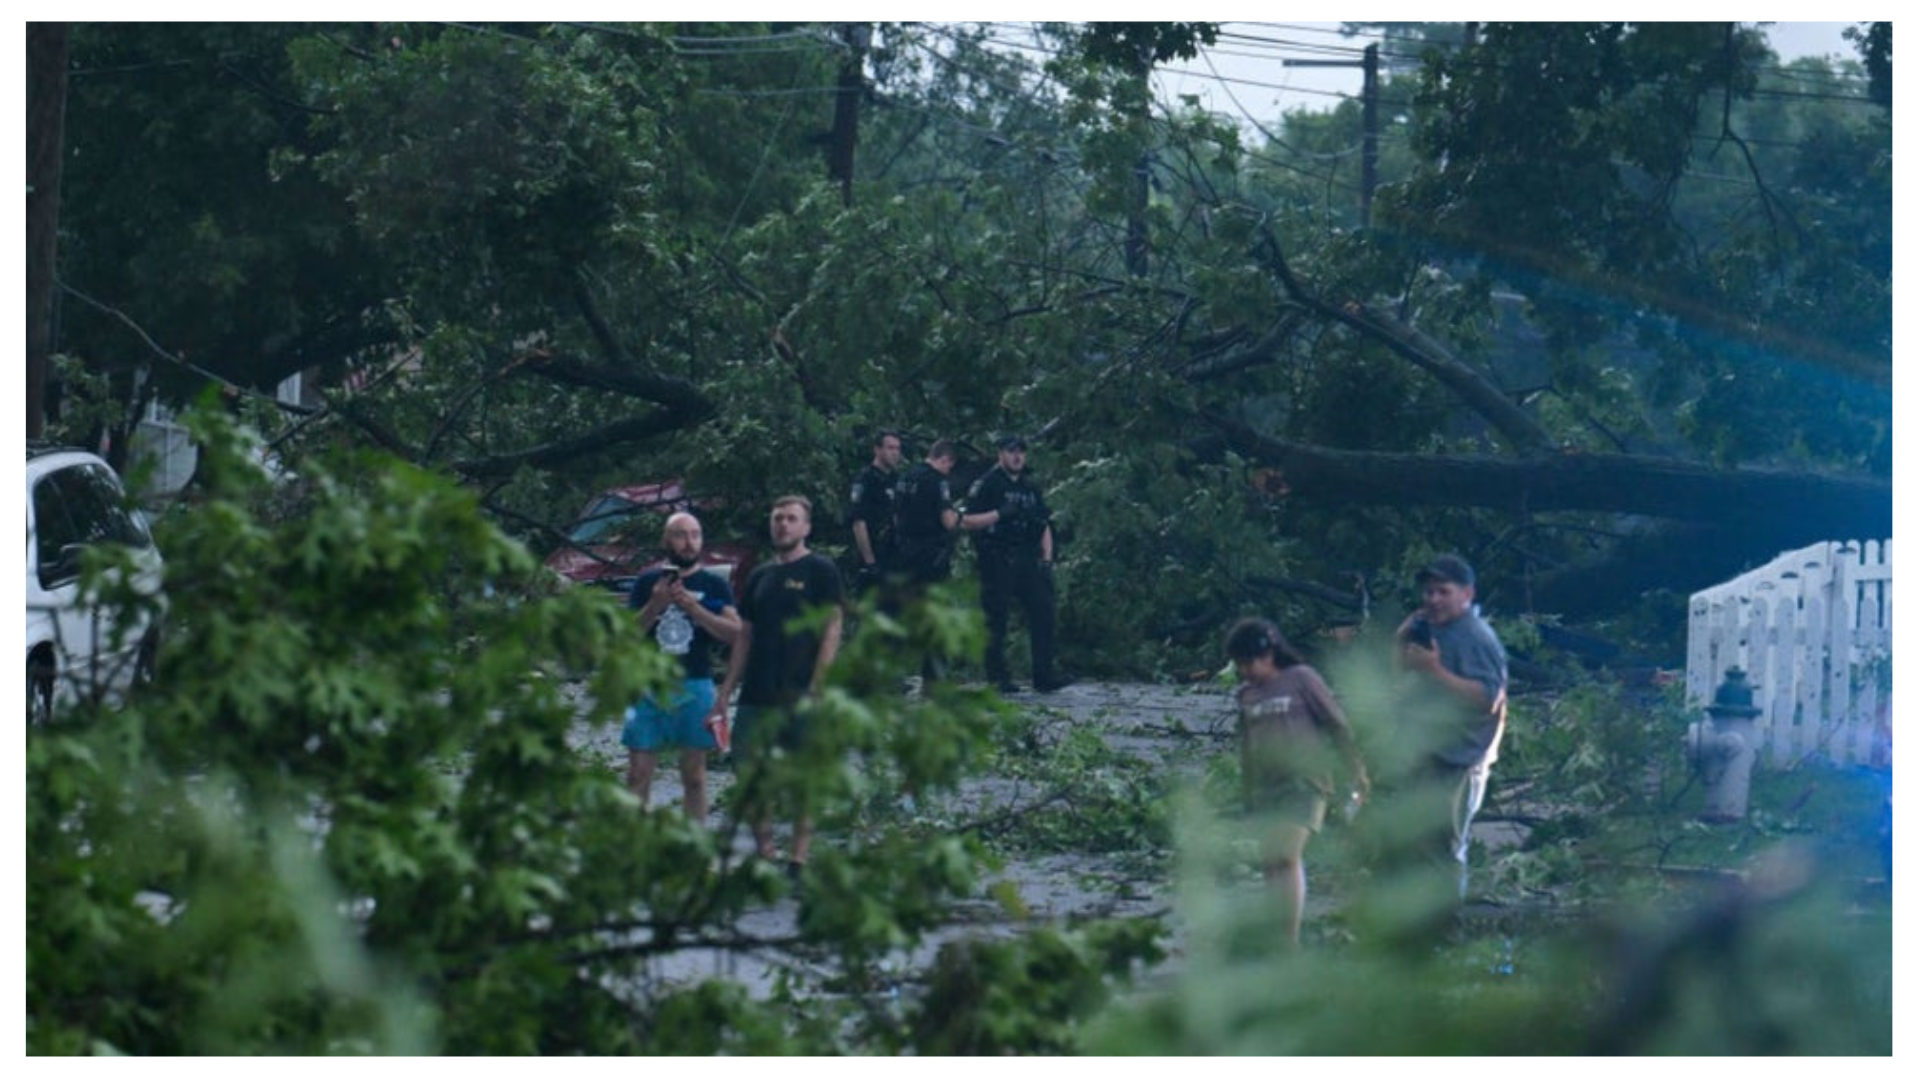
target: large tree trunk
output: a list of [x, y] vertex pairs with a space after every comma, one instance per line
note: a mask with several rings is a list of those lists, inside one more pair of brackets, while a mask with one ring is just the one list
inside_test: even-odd
[[[1790, 549], [1825, 540], [1889, 538], [1892, 528], [1892, 486], [1889, 480], [1806, 472], [1714, 468], [1692, 462], [1639, 455], [1558, 452], [1550, 432], [1506, 392], [1433, 338], [1381, 309], [1353, 300], [1330, 300], [1294, 274], [1270, 229], [1257, 250], [1300, 312], [1361, 334], [1432, 376], [1502, 439], [1515, 456], [1412, 454], [1340, 450], [1266, 437], [1231, 416], [1204, 416], [1238, 454], [1273, 469], [1264, 485], [1277, 495], [1321, 505], [1476, 507], [1527, 515], [1558, 510], [1619, 515], [1627, 534], [1596, 562], [1547, 569], [1506, 585], [1502, 602], [1524, 609], [1583, 615], [1615, 609], [1652, 589], [1692, 592]], [[1236, 353], [1188, 366], [1186, 377], [1196, 382], [1274, 360], [1290, 327], [1284, 319], [1267, 337]], [[1852, 374], [1871, 358], [1820, 356], [1820, 362]], [[1884, 383], [1889, 368], [1883, 361], [1869, 383]]]
[[1334, 450], [1268, 438], [1235, 420], [1217, 416], [1209, 418], [1240, 455], [1280, 470], [1288, 496], [1323, 504], [1480, 507], [1523, 512], [1562, 511], [1609, 512], [1715, 525], [1717, 536], [1750, 552], [1770, 553], [1822, 540], [1879, 538], [1892, 535], [1892, 487], [1889, 481], [1812, 473], [1711, 468], [1691, 463], [1636, 455], [1569, 453], [1507, 458], [1473, 455], [1432, 455]]
[[68, 29], [65, 23], [29, 23], [27, 29], [27, 164], [26, 378], [27, 438], [38, 438], [45, 434], [45, 400], [52, 339], [52, 313], [64, 131]]
[[1657, 530], [1623, 539], [1598, 560], [1536, 571], [1526, 580], [1495, 584], [1499, 606], [1581, 617], [1622, 610], [1641, 597], [1662, 590], [1684, 596], [1728, 580], [1787, 550], [1806, 545], [1791, 540], [1758, 547], [1765, 540], [1753, 531], [1719, 523], [1667, 523]]

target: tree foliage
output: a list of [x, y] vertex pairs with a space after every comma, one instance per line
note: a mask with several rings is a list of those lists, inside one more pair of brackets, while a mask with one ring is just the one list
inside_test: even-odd
[[[778, 490], [807, 491], [837, 521], [839, 491], [875, 425], [984, 445], [1001, 429], [1038, 436], [1035, 464], [1072, 517], [1066, 618], [1084, 620], [1077, 597], [1145, 585], [1137, 614], [1082, 665], [1135, 667], [1167, 630], [1276, 600], [1252, 578], [1351, 593], [1353, 578], [1391, 579], [1432, 545], [1462, 548], [1563, 614], [1605, 608], [1600, 580], [1636, 565], [1679, 592], [1812, 532], [1881, 530], [1880, 516], [1751, 515], [1739, 495], [1757, 467], [1882, 486], [1890, 472], [1890, 125], [1870, 107], [1796, 93], [1797, 78], [1845, 76], [1811, 60], [1781, 71], [1755, 32], [1732, 24], [1487, 24], [1465, 33], [1400, 27], [1425, 64], [1391, 69], [1376, 225], [1362, 231], [1330, 166], [1358, 136], [1358, 106], [1280, 119], [1255, 142], [1239, 126], [1191, 110], [1152, 114], [1143, 68], [1214, 41], [1213, 24], [1094, 24], [1036, 29], [1043, 64], [993, 44], [985, 27], [888, 23], [872, 41], [852, 204], [826, 178], [822, 154], [845, 41], [808, 25], [78, 27], [65, 281], [117, 316], [75, 299], [64, 348], [106, 368], [150, 357], [129, 322], [169, 353], [257, 387], [308, 360], [361, 373], [293, 437], [366, 441], [477, 485], [489, 510], [540, 546], [593, 489], [641, 478], [690, 475], [754, 529], [750, 508]], [[1547, 476], [1567, 451], [1613, 482], [1589, 501], [1420, 510], [1433, 490], [1471, 490], [1485, 451]], [[132, 234], [105, 146], [138, 145], [159, 168], [166, 233]], [[1704, 469], [1698, 495], [1634, 506], [1641, 458]], [[209, 285], [187, 306], [154, 288], [153, 266], [198, 250]], [[1359, 452], [1367, 484], [1320, 484], [1302, 463], [1330, 450]], [[1403, 453], [1428, 454], [1443, 486], [1392, 482]], [[1198, 566], [1183, 519], [1195, 506], [1239, 508], [1213, 516]], [[1198, 569], [1202, 585], [1158, 572], [1168, 564]], [[1338, 614], [1294, 601], [1304, 620]]]
[[[1848, 788], [1839, 777], [1786, 775], [1801, 795], [1765, 794], [1737, 845], [1774, 853], [1753, 881], [1671, 922], [1622, 913], [1544, 933], [1509, 927], [1432, 944], [1407, 930], [1427, 920], [1392, 873], [1350, 869], [1355, 832], [1325, 837], [1349, 901], [1311, 954], [1281, 955], [1261, 890], [1232, 887], [1247, 841], [1216, 798], [1177, 799], [1169, 765], [1115, 752], [1090, 728], [1015, 719], [963, 686], [904, 700], [896, 688], [925, 650], [956, 658], [978, 649], [978, 615], [951, 596], [892, 620], [869, 608], [812, 719], [823, 740], [725, 797], [731, 815], [810, 808], [830, 838], [797, 884], [672, 811], [641, 813], [611, 770], [579, 751], [579, 730], [616, 722], [623, 703], [660, 684], [672, 668], [607, 596], [541, 587], [530, 554], [484, 520], [472, 494], [424, 470], [359, 451], [298, 459], [292, 478], [271, 479], [253, 461], [252, 440], [226, 417], [204, 412], [193, 423], [210, 456], [197, 497], [159, 522], [169, 561], [169, 625], [157, 678], [118, 710], [73, 714], [26, 737], [27, 1047], [35, 1053], [893, 1053], [1874, 1052], [1891, 1045], [1891, 921], [1847, 896], [1846, 837], [1867, 807], [1809, 808], [1816, 787]], [[1530, 844], [1489, 868], [1525, 896], [1561, 886], [1578, 905], [1615, 900], [1582, 863], [1727, 846], [1675, 822], [1687, 789], [1671, 708], [1622, 705], [1617, 690], [1596, 682], [1551, 701], [1521, 700], [1491, 813], [1541, 815]], [[1029, 926], [1011, 935], [948, 932], [995, 865], [989, 850], [1056, 851], [1087, 848], [1179, 856], [1184, 960], [1173, 983], [1127, 991], [1138, 966], [1165, 959], [1165, 928], [1156, 918]], [[949, 818], [956, 783], [986, 767], [1045, 792], [1033, 803], [975, 821]], [[776, 960], [786, 972], [758, 994], [727, 978], [661, 979], [654, 965], [712, 954]], [[1384, 701], [1356, 693], [1349, 702], [1375, 762], [1388, 762]], [[1365, 644], [1328, 668], [1343, 687], [1381, 685], [1358, 668], [1380, 660]], [[774, 904], [791, 913], [791, 932], [751, 917]], [[1025, 916], [1018, 894], [995, 891], [1012, 918]]]
[[310, 366], [332, 371], [356, 351], [395, 337], [379, 315], [394, 286], [339, 193], [308, 173], [283, 169], [280, 162], [317, 146], [312, 123], [329, 105], [306, 98], [291, 76], [286, 49], [316, 29], [302, 24], [162, 24], [76, 25], [72, 37], [59, 278], [62, 285], [59, 351], [82, 357], [99, 370], [148, 372], [166, 400], [185, 401], [213, 374], [245, 385], [266, 386]]
[[[936, 605], [895, 623], [870, 613], [812, 720], [821, 739], [730, 797], [735, 815], [807, 807], [838, 840], [798, 884], [674, 812], [642, 813], [615, 774], [587, 761], [569, 741], [575, 729], [616, 723], [627, 701], [664, 685], [673, 667], [604, 593], [544, 589], [528, 551], [485, 521], [472, 495], [422, 469], [361, 456], [301, 459], [298, 479], [272, 486], [232, 424], [207, 415], [197, 429], [212, 458], [198, 499], [161, 522], [169, 563], [169, 634], [157, 680], [125, 708], [31, 733], [28, 752], [28, 1044], [35, 1052], [208, 1053], [691, 1053], [1064, 1046], [1129, 958], [1151, 954], [1153, 929], [1049, 933], [975, 954], [958, 946], [932, 976], [931, 1004], [869, 1016], [861, 1003], [976, 889], [986, 855], [962, 834], [916, 836], [900, 817], [862, 820], [859, 808], [903, 791], [936, 798], [984, 758], [994, 715], [979, 693], [952, 686], [909, 703], [891, 691], [927, 650], [958, 656], [978, 648], [978, 616]], [[773, 999], [750, 999], [723, 985], [656, 983], [649, 965], [680, 954], [786, 957], [792, 970]], [[948, 1000], [1004, 964], [1029, 969], [1060, 1001]], [[742, 914], [784, 899], [798, 905], [792, 936], [751, 931]], [[996, 1043], [955, 1032], [1001, 1024], [1017, 1003], [1021, 1029]]]
[[[1820, 457], [1862, 463], [1884, 452], [1874, 423], [1822, 423], [1865, 406], [1890, 376], [1885, 262], [1870, 253], [1877, 230], [1863, 221], [1835, 229], [1809, 227], [1809, 217], [1827, 214], [1833, 173], [1780, 178], [1833, 158], [1837, 149], [1815, 136], [1788, 162], [1749, 148], [1748, 112], [1734, 109], [1760, 89], [1756, 61], [1769, 57], [1756, 34], [1729, 24], [1491, 24], [1479, 45], [1435, 61], [1425, 71], [1416, 137], [1427, 158], [1446, 163], [1411, 180], [1397, 204], [1405, 229], [1451, 253], [1468, 253], [1479, 271], [1520, 289], [1547, 330], [1549, 348], [1570, 357], [1622, 326], [1698, 382], [1688, 435], [1724, 462], [1764, 461], [1810, 430], [1821, 443], [1843, 439]], [[1698, 175], [1706, 166], [1747, 170], [1751, 191], [1740, 200], [1702, 195]], [[1872, 123], [1827, 129], [1863, 149], [1880, 137]], [[1834, 397], [1845, 382], [1836, 373], [1859, 381], [1867, 396]], [[1871, 165], [1848, 172], [1854, 183], [1873, 183]], [[1848, 205], [1862, 211], [1885, 200], [1868, 197]], [[1558, 378], [1578, 390], [1577, 367]]]
[[[206, 419], [192, 505], [162, 522], [174, 616], [158, 684], [126, 710], [28, 736], [28, 1046], [46, 1052], [1345, 1052], [1389, 1026], [1411, 1051], [1839, 1050], [1881, 1046], [1882, 979], [1841, 955], [1881, 941], [1870, 919], [1799, 949], [1793, 929], [1834, 910], [1802, 888], [1760, 893], [1702, 916], [1703, 951], [1653, 933], [1501, 953], [1486, 939], [1414, 958], [1393, 952], [1391, 888], [1361, 894], [1358, 948], [1304, 962], [1266, 954], [1260, 913], [1205, 908], [1182, 985], [1111, 1008], [1123, 975], [1163, 947], [1156, 924], [1124, 921], [946, 943], [900, 999], [898, 957], [927, 946], [992, 863], [984, 829], [905, 819], [888, 808], [1013, 756], [1059, 798], [1011, 818], [999, 841], [1186, 853], [1197, 882], [1223, 874], [1205, 809], [1173, 815], [1162, 775], [1115, 761], [1085, 732], [1045, 741], [962, 689], [907, 704], [892, 692], [925, 649], [967, 658], [977, 619], [952, 597], [896, 621], [869, 611], [816, 721], [832, 739], [743, 800], [816, 809], [834, 843], [797, 887], [669, 813], [647, 815], [567, 742], [666, 674], [607, 598], [549, 589], [532, 555], [588, 494], [611, 483], [679, 476], [713, 499], [708, 535], [756, 536], [770, 495], [805, 491], [831, 550], [844, 486], [878, 425], [958, 438], [976, 465], [996, 432], [1023, 431], [1058, 518], [1063, 641], [1078, 671], [1170, 677], [1217, 665], [1216, 630], [1236, 611], [1262, 610], [1303, 640], [1374, 633], [1408, 601], [1406, 570], [1446, 547], [1474, 558], [1494, 609], [1582, 616], [1675, 596], [1807, 534], [1882, 530], [1891, 514], [1891, 26], [1863, 28], [1861, 69], [1776, 61], [1752, 31], [1730, 24], [1498, 24], [1420, 29], [1423, 62], [1389, 72], [1381, 191], [1363, 228], [1351, 168], [1360, 109], [1279, 118], [1255, 131], [1188, 107], [1154, 111], [1146, 69], [1216, 39], [1209, 23], [1042, 26], [1027, 57], [981, 26], [883, 24], [867, 56], [853, 201], [827, 178], [823, 153], [848, 38], [808, 24], [78, 24], [72, 32], [58, 280], [67, 422], [86, 424], [83, 387], [108, 385], [125, 431], [146, 394], [177, 399], [212, 378], [256, 392], [301, 369], [327, 386], [317, 413], [262, 419], [287, 480], [257, 474], [236, 427]], [[1516, 888], [1572, 872], [1594, 815], [1640, 812], [1617, 778], [1674, 741], [1597, 698], [1518, 719], [1511, 771], [1581, 802], [1502, 876]], [[1770, 996], [1754, 1021], [1706, 988], [1731, 956], [1754, 986], [1814, 972], [1847, 1023], [1796, 1027], [1793, 995]], [[662, 987], [649, 964], [696, 951], [779, 956], [793, 971], [763, 997], [721, 980]], [[1605, 996], [1621, 985], [1700, 1003], [1655, 1026]], [[772, 902], [796, 906], [793, 937], [757, 938], [740, 916]], [[1625, 941], [1644, 966], [1596, 984], [1593, 960]], [[1646, 647], [1671, 664], [1671, 599]]]

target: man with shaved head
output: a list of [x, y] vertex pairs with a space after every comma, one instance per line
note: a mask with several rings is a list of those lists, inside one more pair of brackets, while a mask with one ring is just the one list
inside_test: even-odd
[[661, 750], [679, 749], [687, 817], [702, 824], [707, 816], [707, 752], [717, 748], [715, 736], [704, 723], [714, 705], [713, 650], [716, 644], [731, 644], [739, 634], [740, 620], [728, 580], [699, 564], [704, 542], [701, 524], [693, 514], [683, 512], [670, 515], [663, 530], [664, 565], [646, 571], [636, 579], [629, 597], [629, 608], [637, 609], [640, 628], [652, 635], [662, 650], [681, 660], [682, 682], [670, 695], [645, 699], [629, 709], [621, 740], [629, 752], [627, 780], [630, 789], [646, 807]]

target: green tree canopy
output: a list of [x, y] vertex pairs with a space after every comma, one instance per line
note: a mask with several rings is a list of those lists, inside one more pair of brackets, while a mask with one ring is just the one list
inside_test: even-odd
[[[1211, 24], [1044, 26], [1013, 50], [984, 25], [884, 24], [865, 47], [853, 203], [828, 180], [825, 156], [850, 37], [810, 24], [76, 27], [61, 349], [101, 368], [130, 369], [162, 352], [250, 387], [316, 364], [330, 400], [286, 437], [364, 440], [479, 486], [485, 505], [539, 545], [597, 487], [644, 478], [690, 475], [740, 515], [728, 528], [757, 532], [754, 507], [775, 490], [806, 490], [837, 520], [839, 491], [875, 425], [960, 437], [978, 452], [996, 430], [1027, 431], [1071, 533], [1064, 572], [1092, 595], [1129, 581], [1154, 582], [1132, 625], [1083, 660], [1133, 666], [1171, 626], [1207, 626], [1239, 607], [1284, 603], [1320, 622], [1343, 614], [1254, 583], [1306, 584], [1360, 601], [1353, 579], [1394, 582], [1433, 545], [1465, 549], [1545, 612], [1592, 613], [1647, 589], [1685, 589], [1805, 539], [1890, 529], [1891, 126], [1850, 68], [1778, 63], [1755, 31], [1732, 24], [1558, 23], [1404, 29], [1389, 89], [1374, 226], [1362, 230], [1325, 157], [1355, 145], [1357, 109], [1279, 118], [1258, 143], [1223, 118], [1147, 106], [1140, 65], [1190, 53], [1215, 33]], [[1783, 514], [1742, 501], [1766, 469], [1815, 512]]]

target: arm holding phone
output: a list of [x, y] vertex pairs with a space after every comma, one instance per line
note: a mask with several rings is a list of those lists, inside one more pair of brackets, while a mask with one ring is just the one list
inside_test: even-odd
[[708, 607], [701, 598], [687, 589], [681, 568], [668, 566], [654, 581], [646, 602], [639, 610], [638, 617], [642, 631], [650, 631], [670, 606], [680, 608], [694, 624], [723, 644], [732, 645], [738, 636], [741, 623], [739, 615], [732, 603], [726, 603], [718, 612]]
[[677, 568], [669, 567], [654, 578], [645, 602], [638, 608], [637, 619], [643, 632], [651, 632], [667, 608], [673, 601], [673, 590], [679, 586], [679, 572]]
[[1450, 670], [1443, 662], [1431, 623], [1421, 612], [1417, 611], [1406, 619], [1396, 631], [1396, 639], [1401, 647], [1396, 656], [1397, 666], [1424, 675], [1449, 694], [1471, 708], [1488, 709], [1495, 703], [1487, 688], [1480, 680], [1463, 676]]
[[708, 606], [704, 599], [688, 591], [676, 572], [674, 582], [669, 590], [669, 601], [682, 609], [696, 625], [722, 644], [732, 645], [738, 638], [742, 622], [736, 607], [730, 602], [724, 604], [717, 610]]

